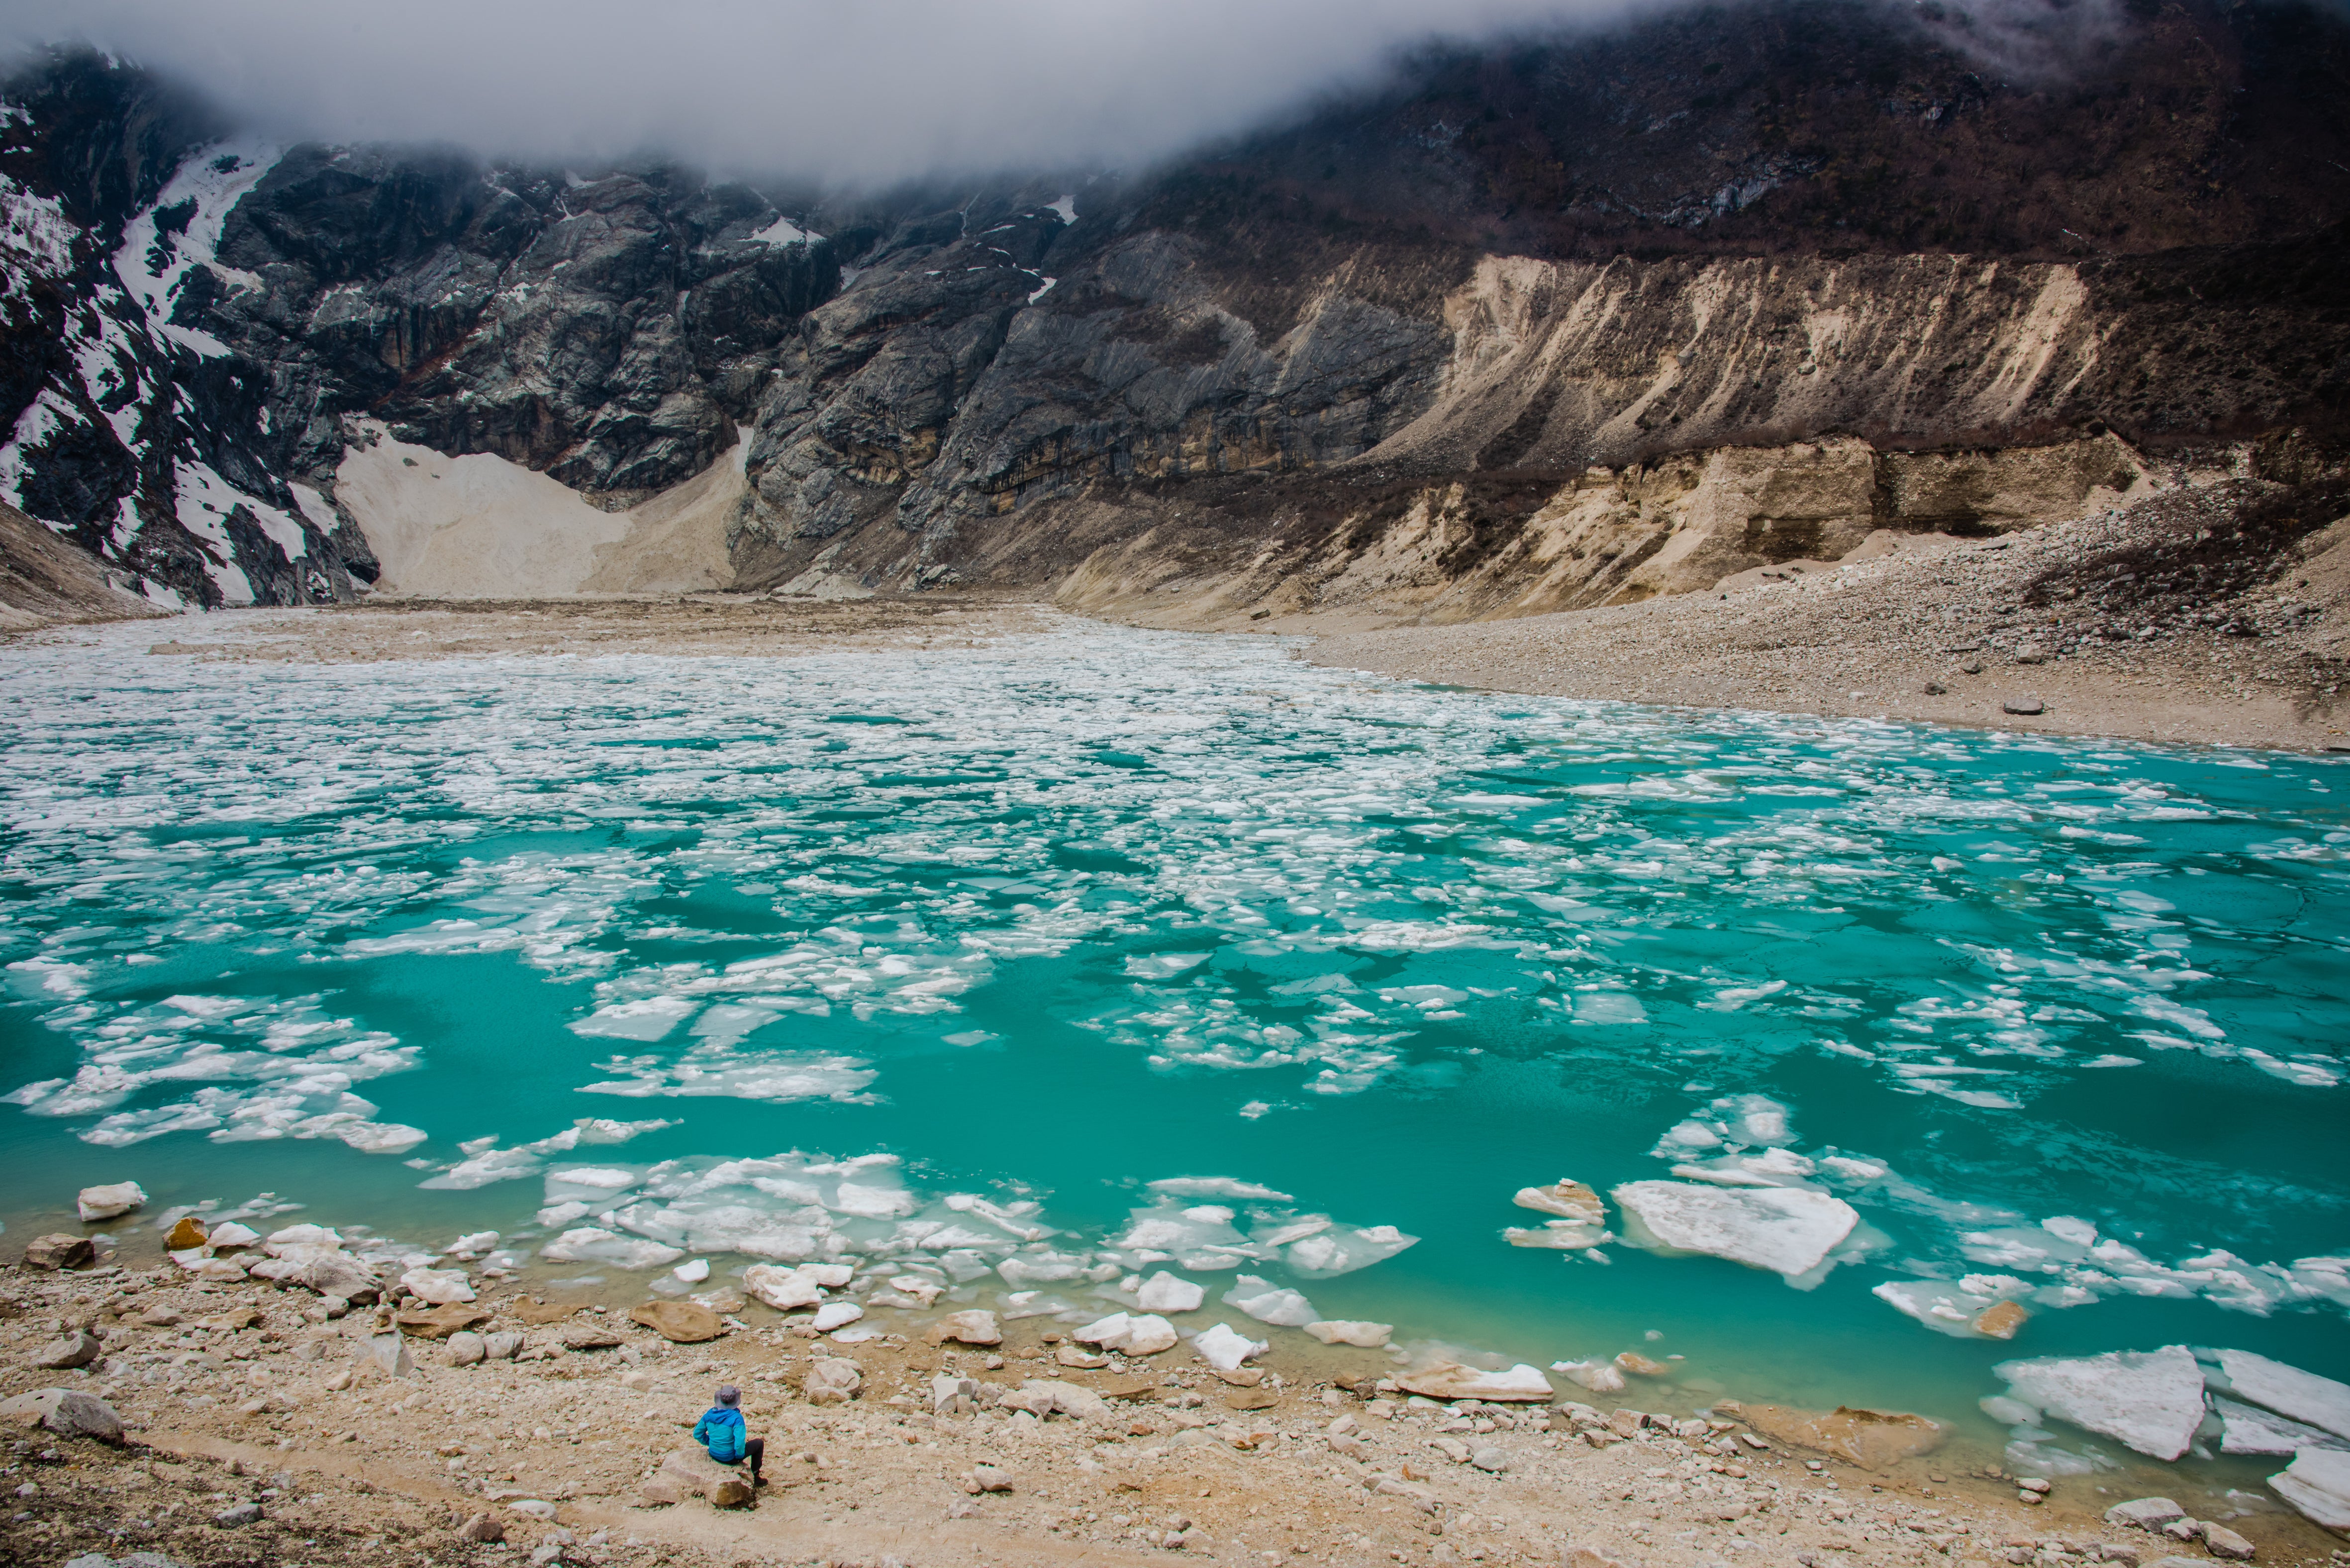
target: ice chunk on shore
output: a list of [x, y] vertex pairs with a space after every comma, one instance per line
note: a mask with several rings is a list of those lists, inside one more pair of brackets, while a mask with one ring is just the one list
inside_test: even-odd
[[1993, 1368], [2016, 1397], [2073, 1425], [2116, 1438], [2137, 1451], [2163, 1460], [2175, 1460], [2186, 1452], [2205, 1415], [2203, 1374], [2190, 1350], [2173, 1345], [2148, 1353], [2119, 1352], [2082, 1358], [2047, 1358], [2002, 1362]]
[[2343, 1438], [2350, 1438], [2350, 1386], [2248, 1352], [2225, 1348], [2215, 1353], [2227, 1389], [2241, 1398]]
[[1624, 1374], [1612, 1361], [1605, 1358], [1592, 1358], [1585, 1361], [1561, 1361], [1553, 1364], [1552, 1370], [1559, 1373], [1587, 1391], [1597, 1393], [1616, 1393], [1623, 1391], [1627, 1385]]
[[2350, 1530], [2350, 1453], [2326, 1449], [2310, 1449], [2298, 1453], [2292, 1466], [2269, 1478], [2269, 1484], [2300, 1512], [2325, 1528], [2337, 1531]]
[[1153, 1355], [1172, 1347], [1180, 1341], [1176, 1329], [1163, 1317], [1154, 1314], [1132, 1314], [1118, 1313], [1098, 1320], [1073, 1332], [1072, 1338], [1132, 1356]]
[[1627, 1239], [1637, 1245], [1721, 1257], [1794, 1278], [1818, 1268], [1859, 1223], [1858, 1213], [1848, 1204], [1823, 1191], [1793, 1188], [1725, 1189], [1696, 1184], [1649, 1180], [1619, 1185], [1611, 1194], [1627, 1216]]
[[824, 1288], [802, 1269], [785, 1269], [771, 1264], [755, 1264], [743, 1272], [743, 1287], [761, 1302], [778, 1311], [789, 1311], [801, 1307], [816, 1305], [824, 1299]]
[[1471, 1398], [1506, 1402], [1548, 1401], [1555, 1394], [1542, 1370], [1523, 1363], [1499, 1372], [1488, 1372], [1445, 1361], [1397, 1376], [1397, 1385], [1407, 1392], [1445, 1401]]
[[1268, 1343], [1250, 1340], [1222, 1322], [1197, 1335], [1192, 1342], [1194, 1350], [1213, 1367], [1224, 1371], [1234, 1371], [1251, 1356], [1263, 1354], [1268, 1347]]
[[1161, 1270], [1141, 1283], [1135, 1299], [1139, 1305], [1152, 1313], [1194, 1311], [1201, 1305], [1205, 1293], [1204, 1287]]
[[1234, 1307], [1252, 1317], [1275, 1326], [1301, 1326], [1317, 1320], [1320, 1315], [1302, 1293], [1293, 1289], [1281, 1288], [1258, 1276], [1245, 1273], [1239, 1275], [1233, 1287], [1221, 1298], [1222, 1303]]
[[1356, 1320], [1323, 1320], [1303, 1324], [1305, 1333], [1326, 1345], [1343, 1345], [1365, 1348], [1382, 1348], [1388, 1345], [1394, 1330], [1391, 1324]]
[[473, 1302], [476, 1293], [463, 1270], [437, 1270], [419, 1267], [408, 1270], [400, 1277], [400, 1284], [415, 1296], [433, 1305], [454, 1304]]

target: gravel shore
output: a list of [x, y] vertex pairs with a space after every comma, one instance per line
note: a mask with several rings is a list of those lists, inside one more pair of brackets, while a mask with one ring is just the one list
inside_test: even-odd
[[[461, 1365], [451, 1343], [392, 1327], [390, 1307], [351, 1306], [256, 1280], [200, 1282], [132, 1241], [102, 1268], [0, 1270], [0, 1398], [59, 1386], [103, 1398], [127, 1428], [118, 1443], [10, 1426], [6, 1473], [16, 1501], [0, 1529], [0, 1560], [35, 1566], [157, 1551], [175, 1563], [1566, 1563], [1577, 1568], [1827, 1568], [1838, 1564], [2145, 1563], [2204, 1551], [2103, 1521], [2116, 1477], [2057, 1479], [2044, 1504], [2025, 1506], [2012, 1478], [1952, 1448], [1903, 1456], [1796, 1446], [1785, 1435], [1837, 1417], [1737, 1405], [1715, 1396], [1708, 1420], [1672, 1411], [1693, 1397], [1659, 1379], [1597, 1404], [1444, 1405], [1396, 1393], [1383, 1353], [1343, 1349], [1222, 1376], [1182, 1349], [1073, 1368], [1052, 1318], [1007, 1321], [994, 1347], [925, 1342], [935, 1311], [881, 1312], [889, 1331], [855, 1345], [819, 1340], [806, 1322], [743, 1301], [709, 1343], [673, 1344], [629, 1319], [634, 1285], [565, 1293], [512, 1280], [485, 1289], [478, 1330], [522, 1336], [521, 1356]], [[752, 1432], [766, 1438], [770, 1480], [753, 1507], [721, 1508], [691, 1490], [698, 1467], [688, 1432], [719, 1381], [740, 1385]], [[2332, 1540], [2290, 1514], [2260, 1511], [2233, 1521], [2267, 1563], [2325, 1562]], [[997, 1401], [1040, 1378], [1105, 1396], [1094, 1415], [1038, 1417]], [[855, 1363], [862, 1386], [846, 1403], [812, 1404], [801, 1391], [818, 1361]], [[41, 1348], [86, 1329], [104, 1348], [78, 1370], [37, 1370]], [[975, 1396], [941, 1413], [934, 1377], [969, 1376]]]
[[[2311, 751], [2350, 747], [2350, 712], [2341, 706], [2350, 661], [2350, 518], [2311, 533], [2282, 487], [2235, 482], [2166, 493], [2128, 507], [1988, 540], [1881, 534], [1843, 563], [1799, 562], [1742, 574], [1712, 592], [1523, 619], [1320, 635], [1305, 656], [1314, 662], [1463, 687], [1652, 704], [1911, 720], [1970, 726]], [[1310, 616], [1276, 629], [1316, 633]]]

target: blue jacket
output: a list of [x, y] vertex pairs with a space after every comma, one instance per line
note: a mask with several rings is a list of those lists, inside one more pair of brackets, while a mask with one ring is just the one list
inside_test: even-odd
[[739, 1463], [745, 1455], [746, 1428], [743, 1415], [738, 1408], [716, 1405], [701, 1417], [692, 1433], [693, 1438], [703, 1444], [712, 1460], [728, 1464]]

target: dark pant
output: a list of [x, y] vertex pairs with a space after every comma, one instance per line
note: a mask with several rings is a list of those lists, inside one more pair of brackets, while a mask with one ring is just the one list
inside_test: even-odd
[[763, 1438], [747, 1438], [745, 1445], [745, 1457], [755, 1485], [759, 1478], [764, 1459], [764, 1443]]

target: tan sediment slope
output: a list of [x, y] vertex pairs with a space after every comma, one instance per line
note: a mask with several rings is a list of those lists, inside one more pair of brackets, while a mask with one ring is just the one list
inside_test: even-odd
[[110, 580], [102, 563], [15, 508], [0, 503], [0, 633], [33, 630], [48, 625], [161, 616], [166, 613]]
[[374, 443], [351, 447], [336, 472], [336, 496], [352, 514], [383, 569], [377, 591], [397, 597], [461, 599], [556, 597], [583, 593], [681, 593], [724, 589], [734, 580], [727, 547], [727, 526], [743, 493], [743, 465], [748, 438], [701, 474], [627, 511], [605, 512], [555, 480], [489, 453], [453, 457], [397, 441], [378, 429]]
[[[2262, 526], [2299, 527], [2290, 517], [2262, 520], [2260, 486], [2218, 483], [1986, 541], [1879, 535], [1838, 563], [1803, 559], [1738, 573], [1707, 591], [1554, 615], [1462, 625], [1332, 628], [1305, 655], [1314, 661], [1466, 687], [1648, 703], [1915, 720], [2018, 730], [2310, 750], [2350, 746], [2350, 518], [2268, 550], [2254, 538]], [[1265, 630], [1322, 632], [1313, 615], [1262, 621]]]

